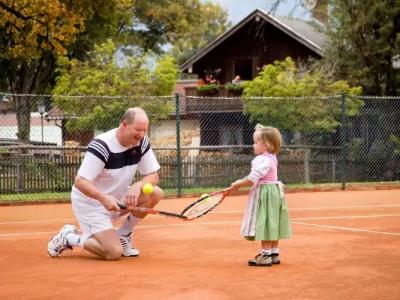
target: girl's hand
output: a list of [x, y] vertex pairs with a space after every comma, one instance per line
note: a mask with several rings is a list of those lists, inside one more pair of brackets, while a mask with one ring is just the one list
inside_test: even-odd
[[242, 180], [237, 180], [231, 184], [231, 189], [234, 190], [238, 190], [240, 189]]

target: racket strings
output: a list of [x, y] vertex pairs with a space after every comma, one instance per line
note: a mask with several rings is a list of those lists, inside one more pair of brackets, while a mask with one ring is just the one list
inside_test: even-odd
[[223, 194], [217, 194], [203, 199], [202, 200], [197, 202], [183, 212], [182, 214], [189, 219], [197, 217], [202, 215], [213, 209], [215, 207], [221, 202], [223, 198]]

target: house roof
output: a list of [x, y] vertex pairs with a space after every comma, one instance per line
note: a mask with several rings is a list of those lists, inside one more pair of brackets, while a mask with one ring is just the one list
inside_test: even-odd
[[[17, 127], [18, 125], [17, 117], [15, 112], [11, 112], [3, 114], [2, 113], [2, 117], [0, 119], [0, 127], [8, 127], [12, 126], [13, 127]], [[31, 114], [30, 121], [30, 125], [33, 126], [41, 126], [41, 120], [42, 122], [40, 115], [36, 112], [32, 112]], [[54, 126], [54, 124], [50, 123], [49, 123], [44, 114], [43, 121], [43, 126]]]
[[235, 33], [253, 19], [257, 17], [261, 18], [272, 25], [276, 27], [290, 36], [322, 57], [324, 56], [324, 47], [326, 42], [325, 35], [307, 22], [303, 20], [295, 19], [287, 17], [276, 17], [271, 15], [260, 9], [256, 9], [239, 23], [221, 35], [202, 49], [196, 53], [180, 66], [180, 70], [183, 71], [192, 65]]
[[77, 119], [77, 116], [73, 115], [65, 115], [63, 111], [60, 108], [54, 107], [50, 109], [50, 110], [46, 115], [45, 117], [47, 121], [52, 120], [62, 120]]

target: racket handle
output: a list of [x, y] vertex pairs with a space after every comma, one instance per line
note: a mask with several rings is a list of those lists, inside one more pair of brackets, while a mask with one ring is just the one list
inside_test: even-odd
[[125, 203], [117, 202], [117, 206], [118, 205], [120, 209], [127, 209], [127, 205]]
[[142, 207], [132, 207], [125, 204], [126, 203], [117, 202], [117, 206], [118, 205], [120, 209], [125, 209], [123, 210], [127, 209], [136, 211], [141, 212], [150, 212], [154, 210], [148, 208]]

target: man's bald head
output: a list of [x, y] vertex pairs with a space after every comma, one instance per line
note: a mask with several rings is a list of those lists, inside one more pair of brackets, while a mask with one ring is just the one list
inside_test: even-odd
[[132, 124], [135, 119], [136, 118], [138, 117], [147, 119], [147, 115], [145, 111], [142, 109], [138, 107], [134, 107], [132, 108], [128, 108], [122, 117], [120, 121], [121, 124], [124, 120], [128, 125]]

